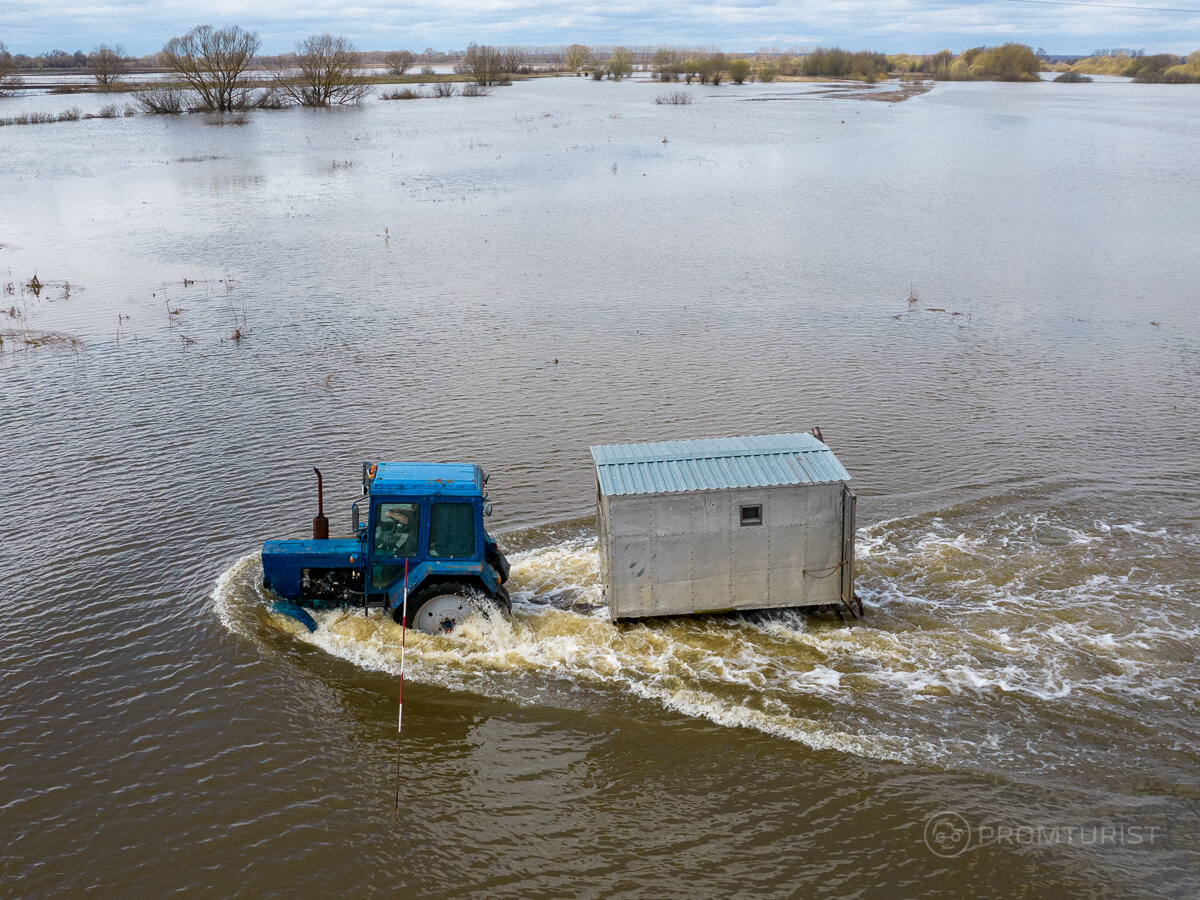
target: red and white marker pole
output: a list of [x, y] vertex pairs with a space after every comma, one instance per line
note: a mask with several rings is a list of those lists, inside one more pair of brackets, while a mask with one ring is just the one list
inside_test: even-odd
[[394, 816], [399, 814], [399, 802], [401, 755], [401, 746], [400, 737], [402, 730], [403, 702], [406, 637], [407, 630], [408, 562], [406, 558], [403, 587], [402, 612], [402, 649], [401, 656], [400, 679], [396, 768], [396, 784]]
[[407, 600], [408, 590], [407, 586], [408, 570], [408, 562], [406, 558], [403, 588], [402, 611], [402, 646], [400, 676], [398, 734], [402, 729], [403, 690], [404, 684], [405, 653], [407, 625]]

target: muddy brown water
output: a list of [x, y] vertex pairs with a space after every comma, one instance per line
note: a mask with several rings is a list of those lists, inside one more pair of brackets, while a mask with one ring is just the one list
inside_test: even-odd
[[[295, 895], [337, 892], [443, 897], [1192, 896], [1200, 889], [1198, 706], [1200, 348], [1195, 303], [1200, 271], [1200, 94], [1185, 87], [1118, 84], [948, 85], [896, 106], [806, 94], [824, 85], [695, 86], [693, 106], [654, 106], [655, 85], [560, 79], [513, 85], [484, 98], [367, 103], [362, 109], [254, 114], [244, 127], [207, 125], [202, 117], [96, 120], [0, 129], [0, 258], [3, 403], [0, 433], [1, 893]], [[613, 625], [606, 620], [594, 546], [589, 444], [806, 429], [817, 423], [855, 478], [863, 623], [786, 613]], [[346, 532], [360, 459], [475, 460], [490, 470], [496, 529], [515, 563], [512, 619], [475, 618], [457, 640], [410, 635], [398, 822], [392, 820], [399, 630], [377, 614], [324, 613], [313, 636], [268, 612], [255, 553], [263, 538], [304, 534], [316, 508], [310, 466], [323, 467], [334, 534]], [[0, 116], [104, 101], [41, 95], [0, 100]], [[22, 343], [29, 331], [65, 331], [87, 342], [79, 353]]]

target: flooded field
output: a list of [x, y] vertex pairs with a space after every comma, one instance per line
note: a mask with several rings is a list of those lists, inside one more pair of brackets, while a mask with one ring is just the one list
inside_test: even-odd
[[[1200, 92], [1174, 85], [947, 84], [898, 105], [846, 98], [819, 83], [695, 87], [692, 106], [656, 106], [662, 86], [565, 78], [518, 83], [485, 97], [368, 103], [357, 110], [256, 112], [244, 126], [140, 116], [0, 128], [1, 624], [3, 628], [0, 893], [361, 893], [440, 897], [961, 896], [1193, 896], [1200, 888], [1200, 673], [1200, 324], [1195, 309], [1200, 272]], [[611, 625], [598, 578], [589, 444], [805, 430], [817, 423], [855, 479], [862, 623], [792, 612]], [[363, 458], [480, 462], [490, 473], [495, 530], [513, 561], [513, 616], [471, 619], [458, 639], [408, 634], [400, 820], [393, 820], [400, 629], [378, 612], [321, 612], [313, 635], [269, 611], [256, 553], [264, 538], [305, 535], [316, 505], [311, 465], [322, 466], [334, 534], [347, 534]], [[38, 95], [0, 99], [1, 117], [102, 106], [124, 97]]]

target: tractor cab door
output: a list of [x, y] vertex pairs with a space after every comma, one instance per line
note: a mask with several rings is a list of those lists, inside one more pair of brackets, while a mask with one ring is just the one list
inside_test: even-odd
[[383, 591], [405, 572], [405, 560], [414, 560], [420, 553], [422, 519], [420, 503], [412, 502], [381, 502], [373, 509], [370, 554], [369, 591]]
[[475, 504], [468, 502], [436, 502], [431, 504], [428, 551], [430, 559], [469, 559], [478, 560], [480, 556], [477, 522], [479, 515]]

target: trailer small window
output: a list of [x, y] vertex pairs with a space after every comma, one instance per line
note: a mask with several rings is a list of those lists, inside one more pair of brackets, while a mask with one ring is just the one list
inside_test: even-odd
[[761, 505], [744, 505], [740, 507], [740, 526], [756, 526], [762, 524], [762, 509]]
[[432, 505], [430, 522], [429, 551], [430, 557], [445, 558], [469, 558], [475, 556], [476, 548], [475, 518], [474, 507], [467, 503], [439, 503]]

